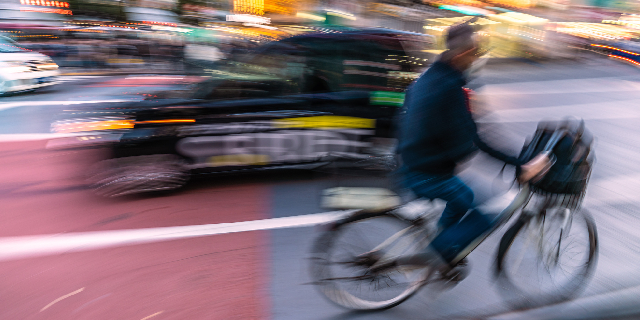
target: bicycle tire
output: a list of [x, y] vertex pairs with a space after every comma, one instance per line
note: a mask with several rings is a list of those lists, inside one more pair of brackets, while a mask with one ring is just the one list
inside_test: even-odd
[[[582, 255], [585, 261], [582, 266], [578, 265], [580, 271], [573, 274], [564, 272], [571, 277], [565, 286], [560, 287], [554, 284], [554, 292], [543, 291], [536, 293], [529, 292], [540, 288], [518, 284], [522, 277], [513, 277], [509, 259], [510, 253], [517, 254], [513, 244], [518, 241], [519, 236], [523, 236], [531, 222], [532, 217], [521, 216], [512, 227], [511, 226], [501, 239], [496, 260], [495, 269], [501, 291], [505, 296], [507, 302], [516, 308], [528, 308], [565, 301], [574, 297], [582, 291], [593, 273], [597, 264], [598, 242], [597, 232], [595, 223], [589, 212], [583, 209], [572, 214], [572, 220], [569, 232], [584, 222], [584, 230], [588, 236], [585, 240], [588, 248]], [[563, 239], [562, 233], [559, 233], [557, 247], [553, 244], [551, 252], [556, 252], [556, 259], [560, 259], [560, 252], [565, 253], [561, 246], [569, 241]], [[541, 265], [545, 264], [544, 259], [537, 259], [534, 263]], [[551, 272], [548, 267], [546, 270], [551, 278]], [[528, 278], [533, 278], [533, 274], [528, 274]], [[527, 253], [520, 252], [521, 257]], [[564, 234], [566, 238], [572, 236]]]
[[[316, 240], [313, 247], [310, 269], [313, 282], [325, 298], [334, 303], [345, 308], [355, 310], [379, 310], [392, 308], [407, 300], [417, 292], [425, 282], [429, 276], [427, 268], [417, 269], [413, 279], [406, 283], [406, 288], [397, 291], [398, 293], [378, 301], [357, 296], [349, 291], [345, 287], [349, 281], [356, 282], [358, 277], [347, 278], [349, 277], [340, 278], [331, 268], [335, 265], [353, 264], [353, 268], [361, 267], [363, 274], [362, 282], [368, 282], [372, 284], [376, 281], [373, 274], [367, 279], [366, 274], [367, 264], [371, 265], [374, 261], [364, 262], [359, 267], [356, 261], [348, 262], [332, 261], [338, 256], [337, 251], [345, 249], [346, 243], [342, 241], [347, 236], [358, 236], [356, 226], [372, 233], [371, 222], [381, 223], [381, 225], [394, 229], [398, 228], [402, 229], [412, 226], [413, 222], [398, 217], [387, 212], [380, 213], [362, 213], [350, 217], [333, 225]], [[366, 252], [371, 251], [374, 246], [367, 246], [372, 248], [359, 247], [359, 250]], [[400, 273], [399, 269], [393, 268], [388, 271], [388, 275], [394, 272]], [[351, 246], [353, 243], [353, 237], [349, 237]], [[361, 245], [355, 243], [356, 247]], [[385, 276], [391, 279], [390, 275]], [[350, 261], [351, 257], [346, 260]]]

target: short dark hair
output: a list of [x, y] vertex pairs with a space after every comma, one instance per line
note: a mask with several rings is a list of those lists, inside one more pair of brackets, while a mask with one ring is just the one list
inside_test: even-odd
[[451, 50], [455, 50], [464, 47], [468, 47], [474, 45], [475, 41], [473, 37], [476, 31], [471, 25], [467, 23], [459, 24], [453, 26], [448, 29], [446, 40], [447, 49]]
[[441, 59], [446, 61], [463, 52], [471, 49], [477, 45], [476, 40], [474, 37], [476, 33], [476, 29], [469, 23], [473, 21], [469, 21], [451, 26], [448, 30], [446, 37], [446, 46], [447, 50], [443, 53]]

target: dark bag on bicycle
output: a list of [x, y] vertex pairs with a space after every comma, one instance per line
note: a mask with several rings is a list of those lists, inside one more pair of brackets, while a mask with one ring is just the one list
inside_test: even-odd
[[540, 122], [532, 139], [525, 144], [519, 157], [523, 164], [530, 160], [545, 149], [549, 141], [556, 132], [564, 132], [556, 145], [551, 151], [556, 158], [556, 162], [542, 179], [531, 184], [533, 191], [560, 194], [584, 194], [595, 157], [592, 149], [593, 137], [584, 126], [584, 121], [574, 120], [566, 120], [559, 122]]

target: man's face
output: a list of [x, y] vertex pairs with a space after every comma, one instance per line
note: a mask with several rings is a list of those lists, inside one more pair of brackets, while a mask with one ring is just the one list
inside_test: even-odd
[[461, 71], [464, 71], [470, 68], [474, 62], [478, 60], [479, 56], [479, 48], [476, 43], [474, 47], [460, 54], [453, 59], [458, 61], [454, 61], [458, 66]]

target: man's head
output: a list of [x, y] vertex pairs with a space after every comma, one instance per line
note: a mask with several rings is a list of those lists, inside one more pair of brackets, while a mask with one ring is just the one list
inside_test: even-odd
[[450, 27], [447, 34], [446, 41], [447, 50], [442, 54], [441, 59], [443, 61], [449, 63], [454, 67], [462, 72], [468, 69], [478, 58], [479, 47], [476, 33], [474, 27], [467, 22]]

